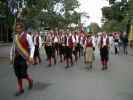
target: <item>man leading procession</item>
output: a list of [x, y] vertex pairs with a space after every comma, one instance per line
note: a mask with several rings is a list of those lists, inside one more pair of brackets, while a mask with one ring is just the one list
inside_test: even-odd
[[26, 79], [29, 83], [29, 89], [32, 89], [33, 85], [33, 82], [31, 78], [28, 74], [27, 70], [28, 68], [28, 64], [33, 64], [33, 59], [35, 48], [33, 43], [32, 38], [26, 31], [25, 33], [25, 26], [23, 21], [19, 20], [17, 20], [15, 30], [17, 34], [16, 34], [14, 38], [14, 42], [11, 50], [11, 60], [13, 64], [14, 71], [17, 78], [18, 87], [18, 91], [15, 95], [17, 96], [22, 94], [24, 92], [23, 85], [23, 79]]

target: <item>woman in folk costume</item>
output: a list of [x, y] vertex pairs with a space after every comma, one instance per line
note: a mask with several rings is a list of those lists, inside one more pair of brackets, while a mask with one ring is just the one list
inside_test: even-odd
[[41, 49], [42, 43], [41, 37], [39, 32], [35, 32], [33, 36], [33, 41], [35, 46], [34, 59], [34, 64], [39, 64], [41, 61], [40, 53], [39, 52], [40, 47]]
[[89, 34], [86, 39], [85, 42], [85, 64], [89, 64], [89, 69], [92, 69], [92, 66], [94, 58], [93, 44], [93, 41], [90, 34]]
[[23, 83], [22, 80], [24, 79], [28, 80], [29, 84], [29, 89], [32, 89], [33, 85], [33, 81], [32, 80], [29, 76], [27, 72], [27, 68], [29, 63], [33, 63], [33, 57], [35, 48], [32, 40], [32, 37], [24, 31], [24, 25], [22, 21], [18, 21], [16, 24], [16, 32], [17, 34], [15, 36], [12, 48], [10, 54], [11, 54], [11, 58], [10, 58], [13, 63], [13, 66], [15, 74], [17, 78], [18, 84], [18, 92], [14, 95], [18, 96], [21, 95], [24, 91], [23, 87]]
[[102, 66], [103, 64], [102, 70], [107, 70], [108, 69], [108, 65], [109, 53], [109, 38], [105, 32], [104, 32], [101, 36], [99, 43], [100, 52], [101, 60]]

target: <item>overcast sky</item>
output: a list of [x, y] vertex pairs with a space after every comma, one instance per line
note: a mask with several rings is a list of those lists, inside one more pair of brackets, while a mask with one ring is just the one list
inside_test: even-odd
[[80, 12], [85, 12], [91, 17], [89, 19], [82, 17], [81, 21], [86, 24], [85, 25], [85, 26], [92, 22], [97, 22], [100, 26], [101, 24], [102, 13], [101, 8], [104, 6], [108, 6], [108, 4], [107, 0], [78, 0], [80, 4], [80, 10], [79, 8]]

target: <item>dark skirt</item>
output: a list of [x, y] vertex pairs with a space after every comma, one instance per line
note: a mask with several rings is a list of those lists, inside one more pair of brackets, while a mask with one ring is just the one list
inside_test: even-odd
[[14, 70], [15, 74], [18, 79], [26, 78], [27, 76], [27, 64], [25, 59], [20, 55], [16, 57], [15, 56], [14, 63]]
[[101, 61], [105, 61], [104, 60], [108, 61], [109, 57], [109, 54], [108, 47], [104, 46], [106, 47], [100, 48], [100, 51]]

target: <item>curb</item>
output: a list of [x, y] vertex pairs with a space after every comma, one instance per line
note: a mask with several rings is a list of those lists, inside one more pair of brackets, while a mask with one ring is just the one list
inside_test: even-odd
[[4, 43], [0, 42], [0, 46], [11, 46], [13, 44], [11, 43]]

